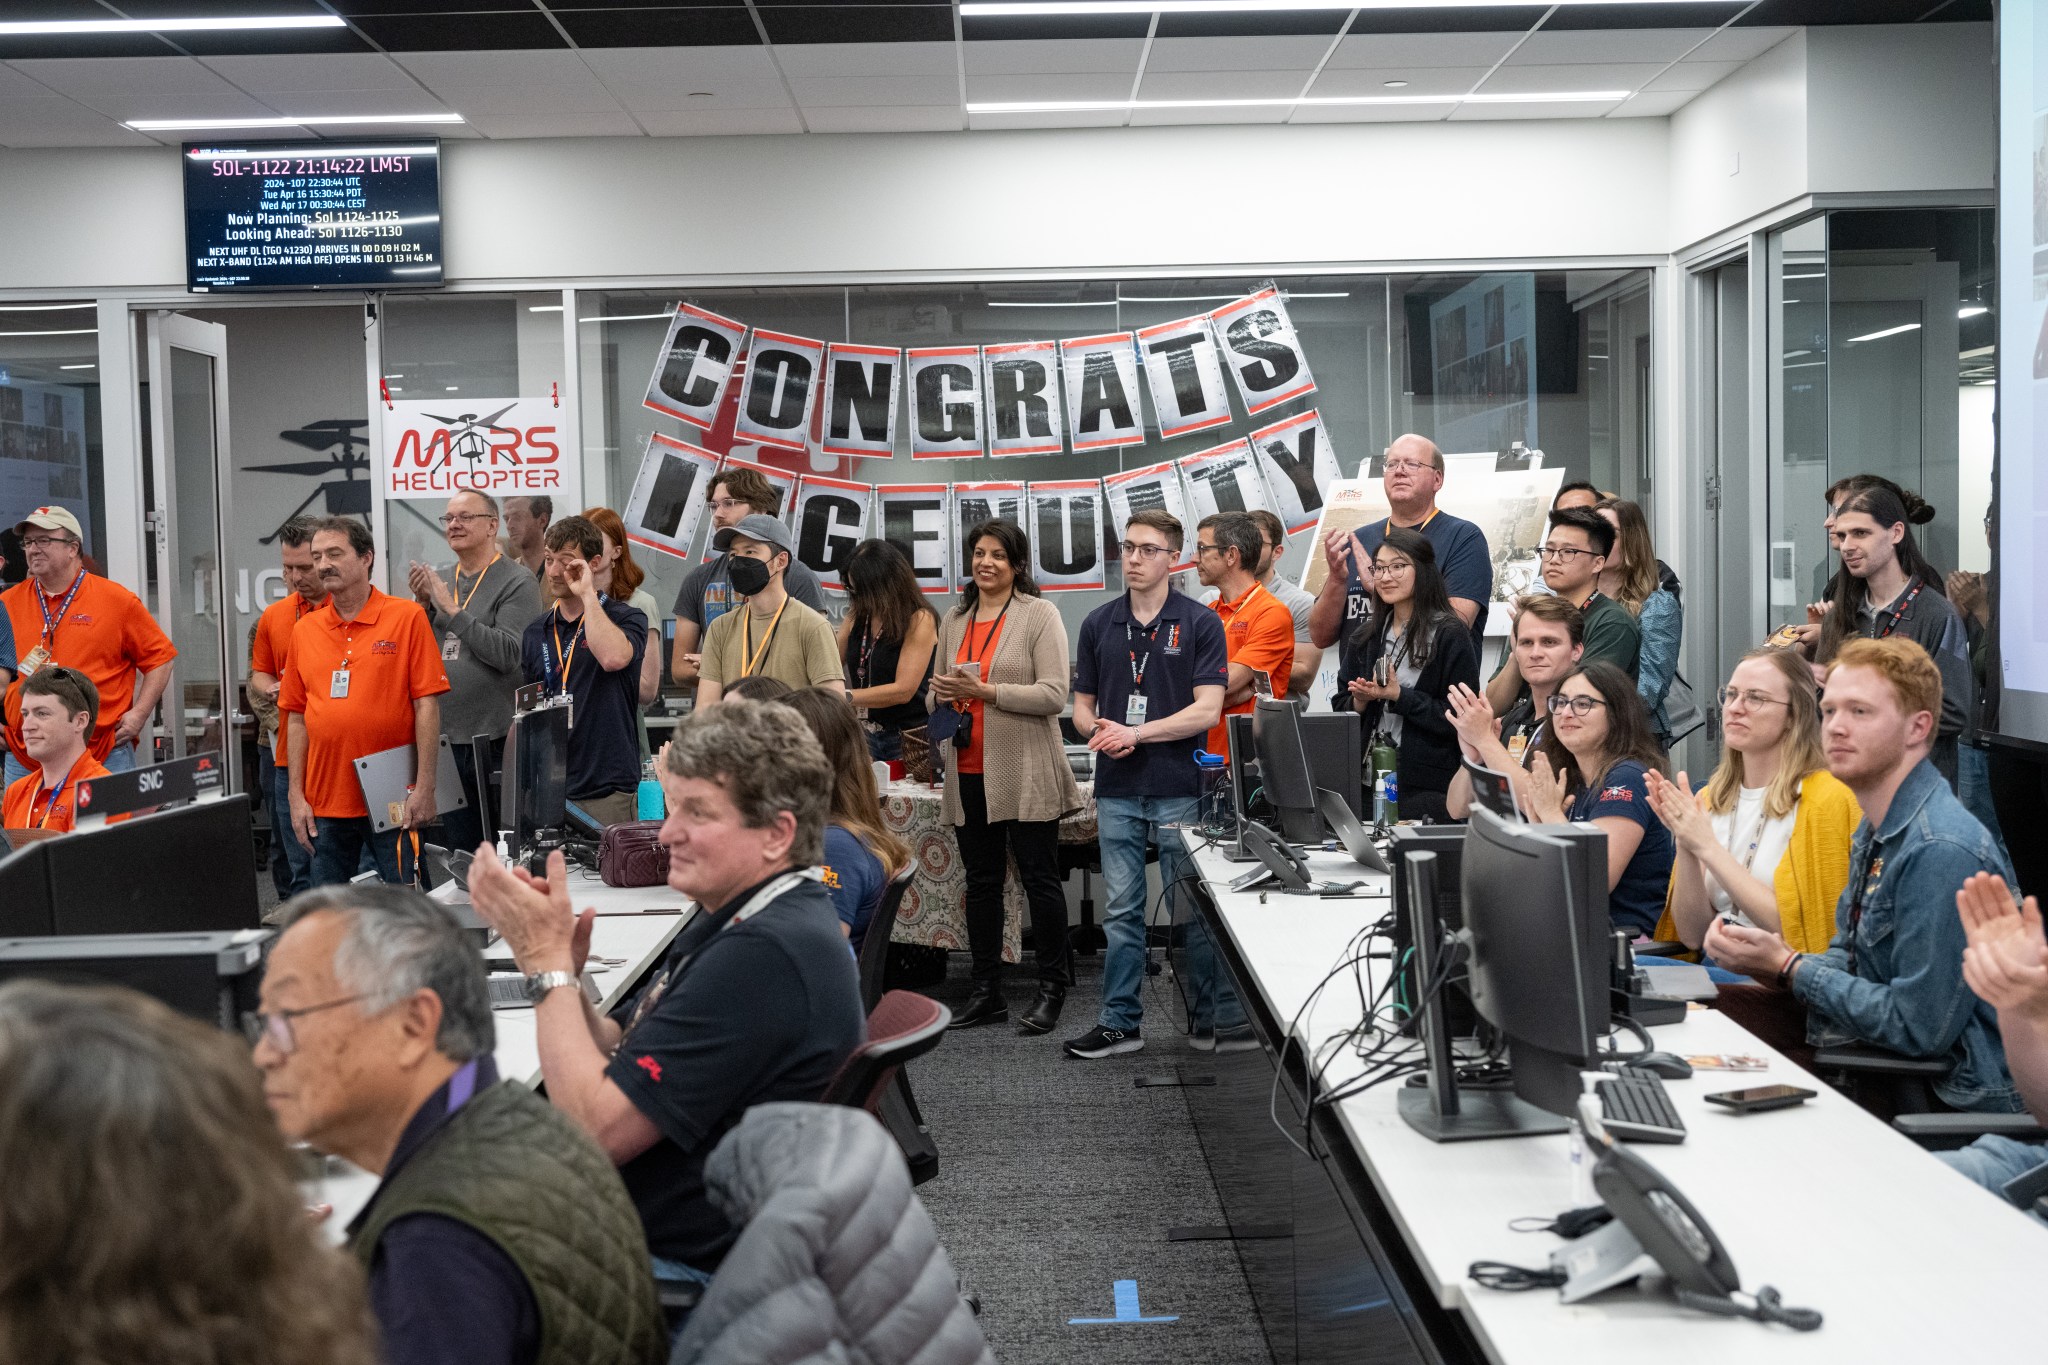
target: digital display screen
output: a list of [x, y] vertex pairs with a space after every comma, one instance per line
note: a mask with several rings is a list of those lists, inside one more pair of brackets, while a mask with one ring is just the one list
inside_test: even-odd
[[254, 289], [384, 288], [441, 284], [443, 277], [438, 141], [431, 138], [386, 142], [362, 141], [253, 144], [245, 147], [185, 144], [183, 154], [188, 289], [195, 292]]
[[1997, 436], [1994, 521], [1986, 523], [1991, 537], [2000, 694], [1997, 733], [2048, 745], [2048, 469], [2041, 458], [2048, 447], [2048, 23], [2034, 6], [2005, 4], [1997, 12], [1999, 84]]

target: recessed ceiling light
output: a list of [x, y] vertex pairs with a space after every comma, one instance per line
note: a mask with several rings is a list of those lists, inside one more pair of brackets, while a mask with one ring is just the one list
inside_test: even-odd
[[554, 305], [539, 305], [529, 306], [528, 311], [532, 313], [558, 313], [563, 311], [563, 305], [558, 304]]
[[1373, 96], [1158, 100], [1060, 101], [1031, 101], [968, 103], [968, 113], [1111, 112], [1157, 109], [1228, 108], [1314, 106], [1432, 105], [1530, 103], [1613, 103], [1629, 98], [1632, 92], [1624, 90], [1597, 91]]
[[297, 117], [145, 119], [128, 121], [125, 126], [137, 131], [203, 130], [241, 130], [271, 128], [298, 128], [337, 125], [408, 124], [461, 124], [465, 120], [458, 114], [444, 112], [400, 115], [321, 115]]
[[673, 318], [674, 314], [672, 309], [669, 312], [631, 315], [610, 315], [579, 318], [580, 322], [586, 324], [602, 324], [616, 322], [642, 320], [667, 320]]
[[98, 328], [79, 329], [7, 331], [0, 332], [0, 336], [15, 337], [44, 336], [89, 335], [97, 334]]
[[64, 371], [75, 371], [95, 369], [97, 364], [89, 363], [78, 364], [62, 365], [59, 368]]
[[459, 386], [446, 386], [445, 391], [448, 392], [459, 392]]
[[1382, 83], [1387, 88], [1405, 88], [1410, 83], [1405, 80], [1389, 80]]
[[15, 305], [0, 305], [0, 312], [31, 312], [86, 310], [97, 309], [97, 303], [63, 303], [61, 304]]
[[1958, 309], [1958, 318], [1963, 319], [1987, 313], [1989, 310], [1987, 306], [1980, 305], [1964, 305]]
[[[1363, 9], [1368, 10], [1473, 8], [1473, 0], [963, 0], [959, 9], [963, 17], [1080, 16], [1114, 14], [1228, 13]], [[1553, 4], [1588, 5], [1625, 3], [1629, 0], [1486, 0], [1495, 7], [1546, 8]], [[1646, 3], [1683, 4], [1687, 0], [1646, 0]]]
[[338, 28], [345, 26], [343, 19], [330, 15], [294, 15], [290, 16], [260, 16], [87, 20], [37, 20], [0, 22], [0, 36], [60, 34], [123, 34], [175, 32]]
[[1846, 344], [1850, 344], [1884, 338], [1920, 329], [1921, 324], [1916, 322], [1896, 326], [1855, 337], [1848, 338]]

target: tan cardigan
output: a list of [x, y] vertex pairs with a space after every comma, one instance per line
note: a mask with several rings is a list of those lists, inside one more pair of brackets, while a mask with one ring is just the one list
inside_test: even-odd
[[[1014, 595], [984, 679], [996, 688], [997, 700], [983, 705], [984, 789], [987, 821], [1058, 819], [1081, 808], [1082, 801], [1064, 752], [1058, 720], [1069, 693], [1070, 673], [1065, 626], [1055, 605], [1043, 598], [1020, 592]], [[934, 670], [950, 670], [960, 648], [969, 616], [957, 607], [941, 620]], [[948, 743], [942, 814], [948, 824], [963, 824], [956, 757]], [[928, 711], [940, 704], [928, 693]]]

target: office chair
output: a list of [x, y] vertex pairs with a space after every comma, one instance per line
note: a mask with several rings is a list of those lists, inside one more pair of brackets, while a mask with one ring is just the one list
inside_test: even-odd
[[858, 958], [861, 995], [863, 1010], [872, 1013], [884, 994], [889, 945], [901, 905], [914, 879], [919, 865], [914, 858], [888, 882], [865, 935]]
[[951, 1011], [938, 1002], [915, 992], [895, 991], [886, 993], [868, 1019], [869, 1039], [850, 1054], [824, 1090], [820, 1103], [861, 1108], [878, 1115], [884, 1090], [903, 1064], [929, 1052], [939, 1044], [951, 1019]]
[[1953, 1068], [1948, 1058], [1911, 1058], [1867, 1043], [1817, 1049], [1814, 1058], [1815, 1069], [1827, 1074], [1859, 1104], [1890, 1120], [1905, 1116], [1928, 1116], [1935, 1108], [1933, 1084]]

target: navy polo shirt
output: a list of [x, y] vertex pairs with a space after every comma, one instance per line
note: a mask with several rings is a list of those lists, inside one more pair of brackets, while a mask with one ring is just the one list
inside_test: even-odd
[[[1097, 715], [1121, 723], [1134, 690], [1147, 697], [1146, 720], [1159, 720], [1193, 705], [1195, 686], [1226, 686], [1228, 661], [1224, 628], [1215, 612], [1171, 589], [1152, 626], [1152, 639], [1132, 618], [1129, 593], [1094, 609], [1080, 626], [1074, 692], [1093, 695]], [[1180, 740], [1142, 743], [1126, 758], [1097, 753], [1093, 793], [1098, 797], [1197, 797], [1203, 794], [1203, 782], [1193, 757], [1207, 736], [1199, 732]], [[1143, 663], [1143, 687], [1133, 686], [1132, 653]]]
[[[1480, 604], [1471, 628], [1476, 641], [1483, 638], [1493, 590], [1493, 565], [1485, 535], [1477, 524], [1438, 510], [1419, 528], [1434, 550], [1438, 569], [1445, 580], [1448, 597], [1469, 599]], [[1369, 610], [1370, 599], [1353, 568], [1349, 573], [1345, 635]], [[1369, 562], [1384, 542], [1388, 518], [1382, 517], [1366, 523], [1353, 532]]]

